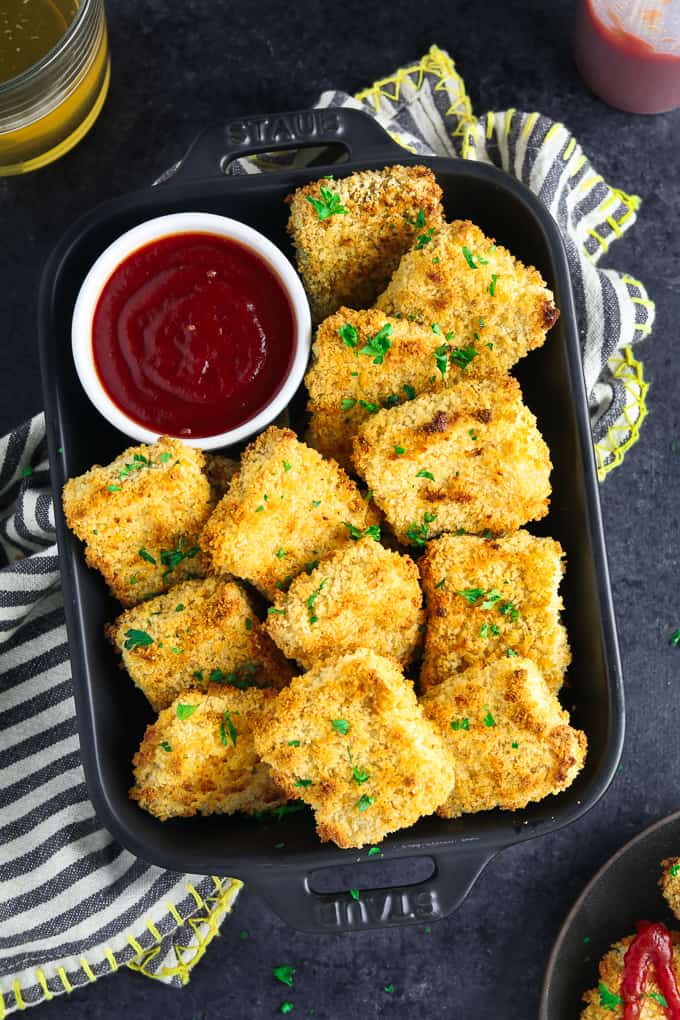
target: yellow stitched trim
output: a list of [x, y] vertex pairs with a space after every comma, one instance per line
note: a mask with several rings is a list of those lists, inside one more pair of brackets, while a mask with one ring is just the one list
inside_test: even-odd
[[184, 923], [182, 918], [173, 903], [166, 903], [166, 907], [168, 911], [176, 922], [179, 927]]
[[631, 284], [641, 289], [643, 286], [641, 282], [628, 274], [626, 274], [621, 277], [624, 282]]
[[65, 970], [63, 966], [57, 969], [57, 973], [66, 992], [69, 993], [73, 990], [73, 988], [68, 978]]
[[[205, 915], [187, 919], [187, 923], [191, 929], [196, 940], [196, 945], [191, 946], [175, 945], [174, 949], [176, 961], [175, 966], [165, 966], [153, 974], [149, 965], [158, 957], [161, 947], [157, 946], [145, 952], [140, 959], [127, 964], [128, 968], [157, 980], [177, 976], [183, 985], [188, 982], [191, 970], [202, 957], [211, 941], [219, 933], [219, 923], [223, 915], [229, 912], [236, 896], [244, 883], [230, 878], [228, 887], [224, 889], [221, 882], [213, 876], [213, 880], [217, 888], [221, 890], [214, 896], [208, 897], [207, 902], [202, 899], [192, 885], [187, 887], [196, 900], [200, 900], [206, 911]], [[207, 932], [202, 931], [207, 927]]]
[[634, 327], [635, 330], [644, 334], [650, 334], [652, 331], [652, 326], [645, 324], [636, 324]]
[[493, 133], [494, 123], [494, 118], [493, 114], [490, 110], [486, 115], [486, 138], [491, 139]]
[[563, 128], [563, 124], [560, 122], [555, 122], [551, 127], [546, 134], [544, 141], [547, 142], [551, 140], [553, 136], [557, 134]]
[[614, 188], [612, 190], [614, 194], [622, 203], [635, 212], [640, 206], [642, 201], [640, 196], [626, 193], [620, 189]]
[[528, 138], [536, 123], [539, 117], [540, 116], [538, 112], [534, 112], [528, 117], [521, 135], [525, 138]]
[[403, 148], [415, 154], [417, 152], [416, 147], [406, 142], [398, 132], [394, 131], [389, 131], [387, 132], [394, 141]]
[[216, 890], [218, 894], [223, 891], [223, 887], [221, 879], [217, 876], [211, 876], [211, 877], [215, 886]]
[[148, 929], [152, 935], [158, 942], [162, 942], [162, 936], [160, 932], [153, 922], [147, 918], [146, 925]]
[[0, 992], [0, 1020], [4, 1020], [6, 1013], [6, 1009], [2, 992]]
[[105, 956], [111, 968], [112, 972], [116, 972], [119, 966], [111, 950], [107, 947], [104, 952], [105, 952]]
[[[602, 481], [610, 471], [621, 464], [627, 451], [638, 441], [641, 426], [647, 414], [646, 395], [649, 387], [644, 378], [642, 363], [633, 356], [631, 347], [623, 349], [620, 363], [613, 373], [615, 378], [624, 378], [631, 374], [625, 369], [632, 369], [633, 375], [632, 381], [624, 381], [624, 385], [631, 398], [624, 408], [625, 425], [613, 425], [608, 431], [606, 439], [595, 445], [599, 479]], [[616, 433], [623, 433], [626, 438], [620, 443]], [[630, 417], [631, 411], [635, 411], [634, 419]]]
[[506, 139], [508, 138], [511, 128], [512, 121], [513, 117], [516, 112], [516, 108], [512, 108], [507, 110], [505, 116], [504, 131], [504, 135]]
[[53, 995], [49, 989], [44, 973], [40, 968], [36, 972], [36, 976], [41, 988], [43, 992], [44, 998], [49, 1002], [53, 997]]
[[605, 239], [592, 228], [588, 230], [588, 234], [596, 239], [601, 247], [603, 252], [606, 253], [608, 250], [609, 245]]
[[[607, 215], [606, 221], [612, 229], [616, 236], [619, 237], [621, 236], [622, 232], [618, 223], [613, 217]], [[600, 210], [602, 207], [600, 205]]]
[[80, 962], [82, 968], [89, 980], [92, 982], [96, 981], [96, 977], [90, 966], [86, 960], [81, 957]]
[[563, 154], [563, 160], [566, 161], [569, 159], [574, 150], [576, 146], [576, 139], [572, 136]]
[[127, 941], [137, 954], [140, 954], [144, 952], [144, 949], [135, 937], [127, 933]]
[[18, 980], [14, 980], [13, 985], [13, 990], [16, 1002], [19, 1009], [22, 1010], [26, 1009], [26, 1005], [23, 1000], [20, 987]]
[[655, 303], [651, 299], [645, 298], [635, 297], [631, 297], [631, 301], [634, 303], [653, 308], [655, 307]]
[[582, 180], [578, 186], [578, 191], [588, 191], [598, 183], [602, 182], [603, 180], [602, 176], [595, 174], [591, 177], [586, 177]]
[[582, 153], [577, 160], [569, 176], [572, 178], [576, 176], [584, 165], [586, 161], [586, 156]]
[[474, 137], [473, 138], [474, 127], [469, 126], [465, 128], [461, 149], [461, 156], [463, 159], [474, 158], [473, 152], [476, 151], [476, 145]]
[[193, 897], [198, 907], [206, 908], [205, 902], [192, 884], [187, 884], [186, 888]]

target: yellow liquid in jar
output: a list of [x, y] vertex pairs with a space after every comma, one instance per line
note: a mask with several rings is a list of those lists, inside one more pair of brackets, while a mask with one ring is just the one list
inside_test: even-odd
[[77, 12], [77, 3], [72, 0], [2, 0], [0, 11], [0, 82], [7, 81], [31, 67], [50, 51], [62, 38]]
[[[101, 29], [96, 38], [89, 58], [70, 89], [53, 104], [47, 103], [45, 113], [41, 110], [34, 119], [12, 130], [0, 132], [0, 177], [23, 173], [43, 166], [58, 158], [73, 147], [86, 133], [97, 118], [107, 94], [110, 76], [110, 64], [105, 23], [102, 15]], [[15, 76], [21, 57], [29, 61], [23, 69], [34, 64], [57, 44], [78, 11], [79, 4], [73, 0], [1, 0], [3, 13], [0, 17], [0, 40], [5, 12], [31, 8], [45, 16], [41, 21], [42, 28], [32, 34], [40, 37], [26, 40], [26, 46], [12, 56], [0, 41], [0, 82], [4, 81], [5, 69], [13, 68], [11, 77]], [[27, 43], [44, 49], [39, 53]]]

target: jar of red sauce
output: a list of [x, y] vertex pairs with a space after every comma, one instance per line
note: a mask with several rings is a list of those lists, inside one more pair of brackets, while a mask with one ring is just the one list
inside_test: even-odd
[[628, 112], [643, 114], [664, 112], [680, 106], [680, 0], [590, 0], [579, 0], [574, 43], [575, 61], [583, 79], [593, 92], [609, 104]]

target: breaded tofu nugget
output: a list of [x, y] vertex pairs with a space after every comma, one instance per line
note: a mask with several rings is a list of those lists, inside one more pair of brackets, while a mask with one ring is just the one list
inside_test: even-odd
[[244, 689], [252, 686], [281, 688], [291, 679], [292, 669], [264, 631], [240, 586], [233, 581], [211, 577], [186, 582], [161, 595], [123, 613], [107, 630], [107, 634], [121, 655], [123, 666], [157, 712], [166, 707], [183, 691], [192, 687], [205, 687], [210, 681]]
[[394, 407], [425, 391], [437, 390], [454, 385], [472, 371], [474, 363], [467, 360], [467, 354], [445, 342], [443, 335], [430, 327], [388, 317], [376, 310], [355, 311], [348, 308], [342, 308], [319, 326], [313, 346], [311, 366], [305, 379], [309, 395], [308, 409], [311, 415], [309, 431], [310, 444], [326, 456], [333, 457], [347, 470], [352, 470], [352, 441], [362, 423], [381, 408]]
[[659, 883], [662, 893], [672, 913], [680, 920], [680, 857], [673, 857], [662, 860], [661, 865], [663, 870]]
[[217, 454], [205, 453], [205, 473], [211, 486], [211, 497], [214, 504], [218, 503], [228, 490], [232, 478], [239, 468], [239, 462], [230, 458]]
[[85, 544], [86, 563], [101, 572], [112, 592], [124, 606], [132, 606], [192, 576], [204, 576], [204, 564], [197, 538], [212, 509], [209, 483], [203, 471], [204, 457], [201, 451], [183, 445], [179, 439], [162, 437], [156, 443], [129, 448], [106, 467], [96, 465], [82, 475], [68, 480], [63, 488], [63, 507], [68, 526]]
[[424, 617], [418, 569], [410, 558], [388, 550], [370, 538], [364, 538], [354, 543], [346, 544], [321, 562], [310, 574], [302, 573], [292, 583], [287, 593], [278, 593], [275, 599], [275, 611], [269, 615], [265, 626], [269, 634], [287, 657], [296, 659], [305, 670], [363, 647], [395, 660], [405, 667], [409, 665], [417, 646]]
[[537, 538], [522, 529], [505, 537], [490, 539], [468, 536], [445, 535], [427, 545], [426, 553], [419, 561], [427, 608], [427, 628], [425, 650], [420, 678], [421, 685], [426, 688], [439, 683], [440, 679], [476, 666], [482, 666], [501, 656], [516, 655], [533, 660], [552, 692], [559, 689], [571, 658], [566, 631], [560, 621], [560, 611], [564, 605], [557, 591], [563, 574], [563, 551], [559, 543], [550, 538]]
[[435, 725], [445, 743], [455, 768], [456, 784], [452, 793], [438, 811], [442, 817], [454, 818], [463, 814], [497, 808], [515, 810], [563, 790], [571, 784], [583, 766], [587, 747], [585, 734], [569, 726], [569, 715], [562, 708], [533, 662], [527, 659], [503, 657], [483, 667], [452, 675], [427, 691], [420, 702], [425, 714]]
[[262, 759], [270, 765], [275, 782], [290, 796], [300, 797], [314, 809], [319, 837], [345, 848], [378, 842], [390, 832], [412, 825], [420, 816], [432, 813], [451, 793], [455, 772], [439, 735], [422, 714], [412, 686], [393, 661], [364, 648], [294, 679], [267, 707], [255, 725], [256, 748]]
[[[627, 951], [636, 936], [629, 935], [614, 944], [609, 951], [601, 960], [599, 966], [600, 981], [597, 987], [586, 992], [583, 997], [586, 1007], [580, 1015], [580, 1020], [623, 1020], [625, 1005], [622, 996], [622, 985], [624, 973], [624, 959]], [[639, 1004], [638, 1020], [667, 1020], [669, 1014], [663, 1005], [663, 990], [657, 982], [656, 969], [653, 965], [648, 968], [645, 986], [645, 993]], [[676, 975], [680, 975], [680, 932], [670, 931], [673, 947], [673, 970]]]
[[361, 532], [376, 525], [377, 514], [343, 470], [298, 440], [294, 431], [271, 426], [249, 446], [242, 456], [240, 470], [233, 478], [228, 492], [209, 519], [200, 540], [214, 573], [227, 572], [248, 580], [271, 599], [277, 593], [277, 586], [286, 584], [309, 564], [352, 540], [353, 528]]
[[376, 307], [388, 315], [399, 316], [427, 325], [437, 323], [444, 334], [454, 333], [450, 341], [460, 348], [473, 347], [476, 353], [473, 363], [475, 369], [507, 370], [531, 350], [543, 345], [547, 332], [559, 316], [553, 296], [536, 268], [526, 267], [469, 221], [458, 220], [436, 229], [430, 243], [421, 248], [415, 247], [403, 257], [388, 286], [377, 300]]
[[422, 166], [395, 166], [379, 170], [366, 170], [337, 180], [326, 178], [307, 184], [289, 197], [290, 211], [288, 230], [295, 248], [297, 265], [310, 301], [313, 320], [318, 322], [335, 312], [342, 304], [360, 308], [370, 306], [387, 284], [401, 257], [417, 240], [442, 223], [441, 190], [431, 170]]
[[357, 471], [367, 483], [376, 502], [399, 540], [419, 547], [441, 532], [463, 529], [469, 532], [513, 530], [532, 519], [540, 519], [548, 513], [551, 465], [549, 451], [538, 430], [535, 418], [523, 403], [518, 383], [511, 376], [499, 376], [461, 381], [454, 389], [420, 396], [406, 404], [374, 414], [361, 427], [354, 441], [354, 461]]
[[247, 691], [211, 686], [205, 692], [195, 690], [184, 692], [148, 726], [139, 749], [133, 759], [135, 782], [129, 794], [142, 808], [163, 821], [171, 817], [218, 813], [229, 814], [239, 811], [251, 814], [277, 806], [286, 799], [272, 781], [269, 768], [258, 758], [253, 741], [253, 727], [263, 708], [273, 697], [273, 693], [253, 688]]

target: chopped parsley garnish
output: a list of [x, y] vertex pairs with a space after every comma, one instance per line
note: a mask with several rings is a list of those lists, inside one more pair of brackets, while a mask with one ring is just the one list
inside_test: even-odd
[[301, 743], [300, 740], [295, 739], [287, 742], [287, 746], [299, 747]]
[[670, 874], [672, 877], [676, 877], [680, 871], [680, 864], [676, 863], [671, 866], [670, 870]]
[[221, 742], [225, 746], [227, 746], [227, 731], [234, 747], [236, 747], [238, 734], [231, 718], [230, 710], [225, 710], [220, 727]]
[[414, 227], [421, 228], [425, 226], [426, 222], [424, 211], [421, 206], [418, 211], [417, 216], [414, 218], [405, 213], [405, 218], [409, 225]]
[[497, 274], [491, 274], [491, 282], [489, 286], [489, 293], [491, 296], [495, 296], [496, 284], [498, 278]]
[[177, 718], [184, 721], [191, 717], [197, 709], [197, 705], [186, 704], [178, 703], [176, 711]]
[[436, 365], [441, 374], [443, 380], [444, 379], [447, 371], [449, 347], [445, 344], [437, 348], [434, 353], [434, 357]]
[[436, 481], [432, 473], [426, 470], [419, 470], [416, 475], [417, 478], [425, 478], [431, 480], [432, 482]]
[[168, 452], [165, 452], [160, 454], [159, 460], [162, 465], [166, 463], [172, 458], [172, 454]]
[[352, 409], [357, 403], [356, 399], [348, 398], [343, 398], [341, 401], [341, 409], [344, 411]]
[[312, 500], [312, 506], [316, 508], [321, 505], [321, 500]]
[[431, 240], [434, 233], [434, 228], [432, 227], [426, 231], [418, 236], [416, 241], [415, 250], [420, 250], [426, 246]]
[[138, 581], [138, 579], [136, 575], [131, 575], [129, 579], [129, 583], [134, 586]]
[[668, 1007], [667, 1001], [664, 996], [658, 993], [647, 993], [647, 997], [653, 999], [658, 1003], [664, 1008]]
[[368, 855], [369, 857], [377, 855], [382, 854], [382, 852], [379, 847], [376, 846], [372, 847], [368, 850]]
[[314, 606], [317, 599], [323, 588], [327, 582], [329, 578], [324, 578], [316, 590], [307, 598], [306, 603], [309, 615], [309, 623], [311, 625], [317, 622], [318, 618], [314, 610]]
[[277, 550], [276, 555], [277, 559], [281, 560], [285, 557], [289, 555], [289, 554], [286, 550], [281, 547]]
[[[141, 454], [134, 454], [132, 463], [126, 463], [124, 467], [119, 473], [119, 477], [121, 480], [130, 475], [145, 468], [152, 468], [152, 461]], [[167, 454], [168, 459], [171, 454]]]
[[138, 554], [141, 559], [154, 565], [158, 564], [157, 563], [156, 559], [143, 548], [138, 550]]
[[603, 982], [600, 982], [598, 986], [598, 990], [600, 997], [600, 1006], [607, 1011], [616, 1012], [616, 1007], [623, 1003], [621, 996], [609, 991]]
[[468, 433], [470, 437], [473, 441], [477, 441], [477, 436], [476, 431], [472, 428], [468, 430]]
[[281, 610], [274, 607], [268, 607], [267, 612], [268, 615], [285, 615], [285, 610]]
[[283, 804], [271, 809], [260, 811], [255, 813], [255, 817], [259, 820], [265, 821], [271, 818], [275, 818], [278, 823], [287, 815], [305, 810], [306, 806], [304, 802], [300, 801], [294, 801], [292, 802]]
[[317, 568], [319, 564], [319, 560], [314, 560], [305, 564], [304, 568], [307, 574], [309, 575]]
[[340, 194], [332, 192], [330, 188], [320, 185], [320, 191], [321, 198], [317, 199], [312, 196], [306, 196], [307, 201], [315, 207], [319, 221], [323, 221], [336, 214], [347, 214], [348, 210], [342, 205]]
[[312, 780], [308, 779], [304, 779], [300, 778], [295, 782], [295, 786], [305, 788], [312, 785]]
[[471, 345], [464, 348], [455, 348], [451, 351], [450, 360], [458, 367], [465, 370], [470, 363], [478, 354], [478, 352], [474, 346]]
[[469, 731], [469, 720], [466, 716], [461, 719], [457, 719], [450, 722], [450, 726], [452, 730], [457, 731], [461, 730], [465, 731]]
[[272, 971], [274, 978], [289, 987], [292, 987], [293, 983], [293, 977], [296, 969], [289, 965], [285, 965], [283, 966], [275, 967]]
[[369, 339], [366, 345], [359, 350], [359, 354], [367, 355], [373, 358], [373, 364], [378, 365], [382, 364], [385, 356], [391, 347], [392, 342], [389, 338], [392, 331], [392, 327], [390, 323], [385, 323], [378, 333], [373, 337]]
[[200, 681], [198, 682], [203, 682], [203, 674], [201, 670], [195, 670], [193, 674], [194, 678], [195, 678]]
[[408, 384], [403, 384], [402, 388], [406, 396], [407, 400], [411, 400], [415, 398], [416, 394], [416, 391], [414, 387]]
[[184, 604], [180, 603], [175, 607], [175, 612], [179, 612], [183, 611], [185, 607]]
[[394, 445], [394, 449], [395, 453], [397, 456], [401, 456], [406, 452], [404, 448], [399, 445]]
[[357, 889], [352, 888], [354, 889], [349, 889], [349, 893], [352, 898], [356, 901], [358, 901], [360, 897], [360, 891]]
[[282, 461], [282, 465], [285, 473], [291, 470], [292, 465], [288, 462], [285, 460]]
[[110, 485], [107, 487], [109, 492], [117, 492], [121, 491], [121, 486], [117, 485]]
[[399, 396], [396, 394], [390, 394], [387, 398], [382, 401], [383, 408], [388, 409], [395, 407], [399, 404]]
[[332, 727], [335, 731], [344, 736], [349, 732], [350, 726], [349, 722], [345, 720], [341, 719], [332, 719], [331, 722]]
[[461, 596], [471, 605], [475, 605], [479, 598], [484, 595], [484, 590], [480, 588], [466, 588], [468, 589], [457, 590], [456, 593]]
[[376, 413], [380, 410], [380, 406], [378, 404], [360, 399], [359, 401], [359, 405], [370, 414]]
[[344, 344], [351, 348], [356, 348], [358, 338], [357, 329], [349, 323], [345, 323], [339, 330], [339, 334]]
[[173, 646], [172, 648], [171, 646], [171, 651], [175, 654], [183, 654], [183, 650], [178, 647], [179, 646]]
[[343, 522], [343, 525], [348, 529], [352, 540], [357, 541], [364, 537], [369, 537], [379, 543], [381, 535], [380, 525], [372, 525], [367, 527], [363, 532], [353, 524], [349, 522]]
[[192, 546], [186, 549], [184, 547], [186, 539], [180, 538], [175, 549], [171, 550], [161, 550], [160, 555], [161, 562], [166, 568], [162, 576], [164, 580], [183, 560], [192, 558], [199, 554], [200, 550], [199, 546]]
[[[511, 744], [511, 748], [513, 749], [517, 749], [519, 745], [518, 742], [514, 741]], [[585, 938], [584, 941], [586, 941]]]
[[256, 513], [262, 512], [264, 510], [264, 506], [262, 505], [258, 505], [255, 510]]
[[373, 805], [375, 801], [375, 797], [362, 794], [356, 804], [357, 809], [361, 812], [366, 811], [369, 807]]
[[360, 785], [367, 781], [370, 777], [370, 774], [363, 769], [354, 764], [353, 769], [352, 777], [355, 782]]
[[504, 600], [497, 605], [498, 611], [504, 616], [509, 617], [511, 621], [517, 620], [519, 616], [519, 611], [510, 600]]
[[486, 705], [487, 713], [483, 720], [484, 725], [487, 727], [494, 727], [496, 724], [495, 720], [492, 714]]
[[160, 747], [166, 752], [171, 752], [172, 748], [168, 741], [163, 740], [165, 741], [160, 742]]
[[426, 511], [423, 517], [423, 523], [419, 524], [415, 521], [410, 525], [407, 531], [407, 537], [411, 543], [416, 546], [424, 546], [429, 534], [429, 524], [436, 519], [438, 513]]
[[670, 641], [672, 645], [676, 646], [680, 645], [680, 628], [675, 630], [671, 636]]
[[506, 656], [509, 657], [518, 657], [519, 653], [511, 648], [507, 648], [506, 651]]
[[143, 630], [135, 629], [129, 629], [125, 634], [124, 649], [131, 650], [138, 647], [145, 647], [153, 644], [153, 639], [150, 634]]
[[462, 246], [462, 252], [465, 259], [470, 269], [477, 269], [478, 265], [475, 261], [475, 256], [467, 246]]
[[251, 631], [252, 629], [252, 622], [251, 618], [246, 618], [245, 623], [245, 627], [246, 631]]
[[482, 603], [481, 608], [487, 610], [493, 607], [501, 598], [501, 594], [495, 589], [489, 589], [484, 596], [484, 600]]
[[22, 478], [26, 478], [33, 474], [33, 467], [29, 466], [22, 470], [21, 475]]
[[445, 578], [443, 578], [435, 585], [435, 589], [443, 589], [445, 585]]

